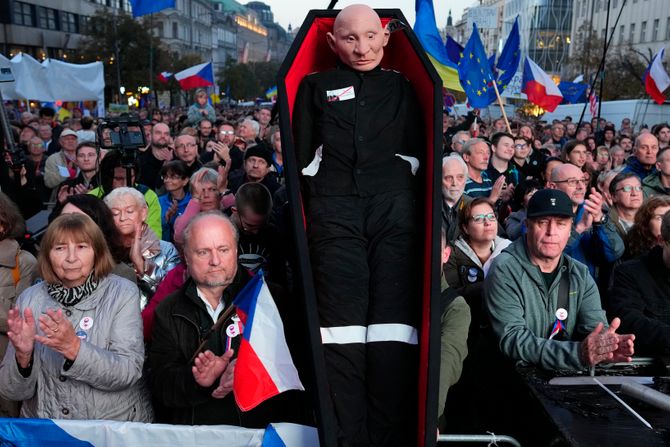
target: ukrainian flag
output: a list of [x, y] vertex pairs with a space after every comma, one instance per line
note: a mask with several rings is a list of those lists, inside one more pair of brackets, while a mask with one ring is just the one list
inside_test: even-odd
[[434, 9], [432, 0], [416, 0], [415, 6], [416, 10], [416, 20], [414, 26], [414, 31], [432, 63], [442, 80], [445, 88], [456, 91], [464, 91], [460, 84], [457, 65], [449, 59], [445, 46], [436, 26]]
[[266, 98], [272, 100], [277, 97], [277, 86], [272, 86], [274, 87], [269, 88], [265, 93]]

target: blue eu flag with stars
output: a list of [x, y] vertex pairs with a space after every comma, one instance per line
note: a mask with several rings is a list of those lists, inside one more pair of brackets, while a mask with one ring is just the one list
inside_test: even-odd
[[458, 64], [458, 71], [460, 82], [465, 92], [471, 107], [478, 108], [483, 108], [488, 106], [496, 97], [493, 85], [494, 77], [482, 43], [479, 34], [476, 24], [473, 24], [473, 30], [471, 36], [463, 50], [462, 56]]

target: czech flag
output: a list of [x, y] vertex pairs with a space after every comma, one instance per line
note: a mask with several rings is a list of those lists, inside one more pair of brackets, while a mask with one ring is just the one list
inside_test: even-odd
[[167, 84], [168, 80], [173, 74], [169, 72], [165, 71], [163, 72], [161, 72], [158, 76], [158, 80], [163, 83], [166, 84]]
[[655, 56], [645, 72], [643, 79], [645, 84], [646, 91], [654, 100], [657, 104], [662, 105], [666, 99], [663, 93], [670, 85], [670, 78], [664, 68], [662, 63], [665, 49], [663, 47], [658, 54]]
[[212, 64], [211, 61], [205, 63], [193, 66], [175, 74], [174, 77], [179, 83], [182, 90], [186, 90], [203, 87], [213, 86], [214, 84]]
[[278, 311], [261, 271], [255, 275], [236, 297], [234, 303], [237, 307], [237, 313], [244, 327], [243, 336], [239, 349], [233, 383], [233, 391], [238, 407], [244, 411], [249, 411], [264, 401], [285, 391], [293, 389], [304, 390], [295, 367], [285, 339], [283, 325]]
[[524, 67], [522, 86], [522, 90], [527, 96], [529, 101], [537, 105], [552, 113], [563, 100], [563, 96], [558, 87], [550, 77], [534, 62], [528, 57], [526, 57]]

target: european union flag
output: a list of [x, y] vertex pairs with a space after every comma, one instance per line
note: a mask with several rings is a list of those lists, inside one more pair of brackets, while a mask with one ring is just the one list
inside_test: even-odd
[[461, 55], [463, 52], [463, 47], [457, 42], [448, 34], [446, 37], [446, 42], [445, 46], [447, 53], [447, 55], [450, 61], [457, 65], [460, 61]]
[[586, 101], [586, 92], [588, 85], [583, 83], [579, 83], [567, 82], [560, 82], [558, 87], [562, 94], [564, 99], [563, 102], [565, 104], [569, 104], [582, 103]]
[[137, 17], [161, 11], [161, 10], [169, 8], [175, 8], [175, 0], [129, 0], [132, 8], [133, 17]]
[[464, 49], [463, 54], [458, 65], [458, 70], [460, 82], [465, 92], [471, 107], [478, 108], [487, 107], [496, 97], [493, 85], [494, 77], [482, 44], [476, 24], [473, 24], [473, 29], [472, 34]]
[[517, 71], [520, 61], [520, 36], [517, 16], [496, 65], [496, 69], [498, 73], [497, 78], [497, 84], [499, 93], [502, 93], [507, 87]]

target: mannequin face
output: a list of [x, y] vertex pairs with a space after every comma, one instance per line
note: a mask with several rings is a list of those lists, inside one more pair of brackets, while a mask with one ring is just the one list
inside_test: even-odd
[[327, 33], [327, 39], [330, 47], [343, 63], [359, 71], [370, 71], [379, 65], [383, 57], [383, 49], [388, 42], [389, 32], [381, 27], [381, 20], [374, 10], [364, 5], [352, 5], [343, 9], [338, 15], [334, 24], [332, 33]]

